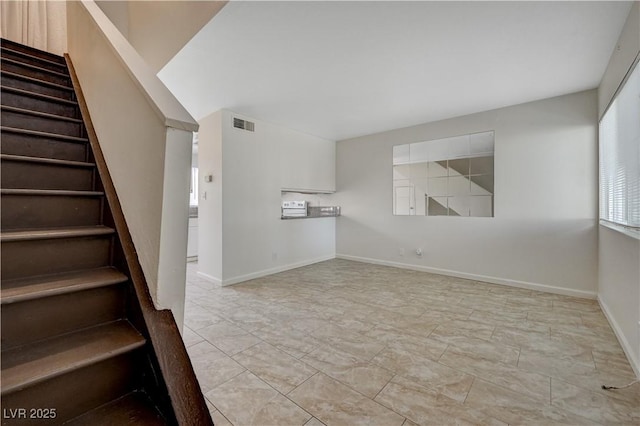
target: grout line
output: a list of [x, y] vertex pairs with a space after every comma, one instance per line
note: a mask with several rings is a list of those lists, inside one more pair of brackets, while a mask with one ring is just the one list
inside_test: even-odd
[[[383, 347], [379, 350], [372, 356], [368, 359], [367, 360], [366, 359], [367, 363], [372, 363], [370, 362], [378, 356], [378, 355], [386, 349], [387, 349], [388, 345], [385, 343], [381, 342], [379, 343], [383, 344]], [[378, 342], [376, 339], [376, 343]], [[356, 356], [354, 355], [353, 355], [354, 357]]]
[[473, 379], [471, 385], [470, 385], [468, 390], [463, 401], [462, 400], [462, 405], [464, 405], [473, 386], [477, 377], [474, 375], [472, 375]]
[[[444, 350], [440, 355], [436, 361], [435, 359], [435, 362], [440, 363], [440, 361], [442, 357], [447, 351], [449, 349], [451, 345], [448, 343], [446, 343], [446, 346]], [[441, 364], [443, 365], [445, 365], [446, 364]]]
[[316, 376], [317, 375], [323, 373], [319, 370], [317, 370], [316, 373], [313, 374], [296, 386], [284, 396], [287, 396], [292, 392], [297, 389], [312, 378]]
[[306, 413], [310, 415], [311, 417], [305, 420], [305, 424], [310, 420], [315, 417], [315, 415], [311, 413], [306, 409], [301, 406], [290, 398], [287, 395], [293, 391], [293, 389], [290, 391], [286, 394], [278, 393], [281, 395], [286, 399], [296, 406], [302, 410]]
[[[239, 364], [238, 365], [244, 369], [244, 370], [238, 373], [226, 380], [218, 384], [208, 391], [206, 393], [208, 393], [225, 384], [229, 382], [242, 374], [246, 372], [251, 372]], [[205, 392], [201, 392], [204, 394], [202, 395], [205, 395]]]
[[204, 396], [204, 392], [203, 395], [207, 401], [213, 406], [214, 406], [215, 410], [216, 411], [226, 420], [233, 426], [235, 425], [224, 415], [224, 414], [210, 399], [205, 396]]
[[375, 400], [380, 393], [387, 387], [396, 376], [395, 372], [392, 372], [393, 374], [389, 380], [385, 383], [385, 385], [380, 388], [380, 389], [373, 398], [370, 398], [375, 401]]

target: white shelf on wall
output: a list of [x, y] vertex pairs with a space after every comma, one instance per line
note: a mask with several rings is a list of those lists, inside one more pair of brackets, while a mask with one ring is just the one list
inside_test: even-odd
[[310, 194], [332, 194], [336, 192], [335, 190], [328, 190], [306, 189], [285, 188], [281, 188], [281, 192], [291, 193]]

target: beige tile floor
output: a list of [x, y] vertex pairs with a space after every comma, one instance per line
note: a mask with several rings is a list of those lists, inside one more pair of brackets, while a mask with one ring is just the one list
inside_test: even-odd
[[341, 260], [332, 260], [221, 289], [196, 276], [197, 264], [188, 264], [184, 339], [216, 425], [258, 426], [311, 425], [413, 425], [522, 424], [545, 425], [640, 424], [640, 384], [618, 391], [602, 391], [601, 384], [625, 385], [636, 377], [596, 301]]

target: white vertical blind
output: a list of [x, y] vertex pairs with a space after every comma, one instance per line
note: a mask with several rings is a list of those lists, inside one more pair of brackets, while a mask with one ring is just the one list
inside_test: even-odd
[[636, 66], [601, 120], [599, 128], [600, 160], [600, 218], [604, 220], [625, 226], [640, 228], [640, 67]]

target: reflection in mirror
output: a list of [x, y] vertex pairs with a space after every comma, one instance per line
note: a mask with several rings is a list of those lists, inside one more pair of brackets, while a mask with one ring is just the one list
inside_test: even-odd
[[393, 215], [460, 216], [493, 217], [494, 173], [494, 132], [490, 131], [410, 144], [393, 146]]

